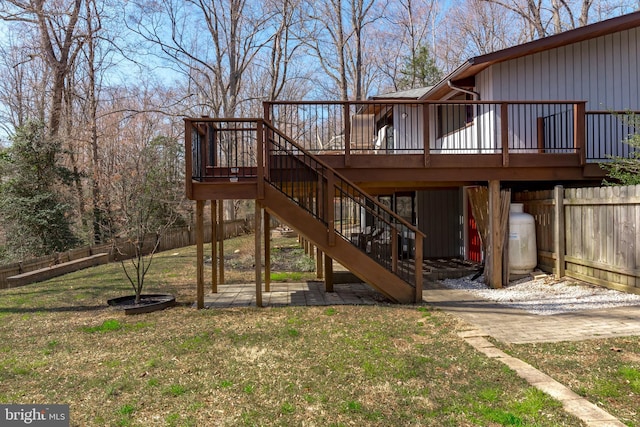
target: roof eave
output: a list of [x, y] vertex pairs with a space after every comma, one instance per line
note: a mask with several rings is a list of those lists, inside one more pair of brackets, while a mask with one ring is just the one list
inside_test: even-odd
[[471, 58], [447, 76], [421, 98], [435, 100], [441, 99], [451, 92], [447, 82], [451, 80], [457, 80], [476, 75], [483, 70], [494, 64], [579, 42], [640, 26], [640, 11], [606, 20], [533, 41], [476, 57]]

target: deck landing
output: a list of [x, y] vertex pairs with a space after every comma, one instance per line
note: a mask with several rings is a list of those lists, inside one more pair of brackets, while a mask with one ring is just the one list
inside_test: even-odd
[[[367, 285], [362, 283], [334, 284], [334, 292], [325, 292], [323, 282], [317, 281], [310, 281], [306, 283], [272, 283], [270, 292], [262, 291], [263, 306], [321, 306], [344, 305], [373, 305], [389, 301], [385, 297]], [[222, 285], [218, 287], [218, 293], [205, 295], [205, 308], [256, 307], [255, 284]]]

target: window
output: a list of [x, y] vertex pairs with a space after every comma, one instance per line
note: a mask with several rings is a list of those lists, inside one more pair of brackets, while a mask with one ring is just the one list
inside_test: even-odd
[[473, 109], [473, 105], [463, 103], [466, 101], [471, 100], [471, 95], [465, 95], [464, 99], [458, 99], [462, 104], [443, 104], [437, 106], [437, 138], [440, 138], [464, 128], [469, 125], [473, 124], [474, 116]]

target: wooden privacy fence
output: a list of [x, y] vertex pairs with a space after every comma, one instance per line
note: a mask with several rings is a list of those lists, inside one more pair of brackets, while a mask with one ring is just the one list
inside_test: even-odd
[[[107, 244], [83, 247], [74, 249], [64, 252], [0, 266], [0, 289], [8, 288], [7, 278], [13, 276], [60, 264], [66, 262], [73, 261], [101, 253], [109, 253], [109, 261], [119, 261], [133, 256], [135, 252], [132, 246], [123, 239], [114, 245], [119, 247], [121, 253], [115, 250], [113, 244]], [[162, 236], [158, 250], [159, 252], [191, 245], [195, 245], [196, 234], [194, 226], [183, 227], [171, 229]], [[243, 220], [225, 221], [224, 226], [224, 233], [225, 239], [243, 234], [253, 229], [253, 220]], [[211, 224], [204, 226], [204, 236], [207, 243], [211, 241]], [[151, 238], [149, 244], [145, 244], [145, 249], [151, 248]]]
[[598, 187], [566, 189], [558, 185], [555, 190], [517, 193], [514, 199], [525, 204], [525, 211], [533, 215], [536, 223], [536, 236], [538, 251], [538, 266], [545, 271], [554, 273], [561, 277], [565, 275], [574, 278], [606, 287], [640, 294], [640, 185], [632, 186]]

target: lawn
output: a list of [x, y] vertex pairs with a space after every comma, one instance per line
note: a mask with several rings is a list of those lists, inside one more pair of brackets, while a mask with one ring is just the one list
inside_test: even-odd
[[[531, 387], [502, 364], [473, 350], [456, 333], [468, 327], [452, 316], [421, 306], [386, 305], [368, 306], [241, 308], [198, 311], [192, 308], [195, 292], [195, 247], [159, 253], [150, 271], [146, 292], [173, 292], [181, 304], [166, 311], [129, 317], [106, 306], [106, 299], [131, 293], [118, 263], [81, 271], [45, 282], [0, 292], [0, 403], [61, 403], [70, 405], [72, 426], [225, 426], [252, 425], [361, 426], [419, 425], [426, 426], [578, 426], [582, 423], [566, 414], [557, 402]], [[252, 279], [253, 271], [244, 264], [252, 262], [252, 238], [246, 237], [225, 241], [225, 258], [235, 267], [224, 275], [229, 283]], [[278, 273], [288, 273], [287, 268], [307, 269], [313, 262], [304, 261], [291, 240], [274, 241]], [[313, 279], [313, 272], [306, 271], [301, 278]]]
[[640, 337], [626, 337], [624, 338], [604, 339], [546, 344], [499, 345], [505, 351], [529, 363], [557, 380], [588, 400], [600, 406], [629, 426], [640, 426]]

